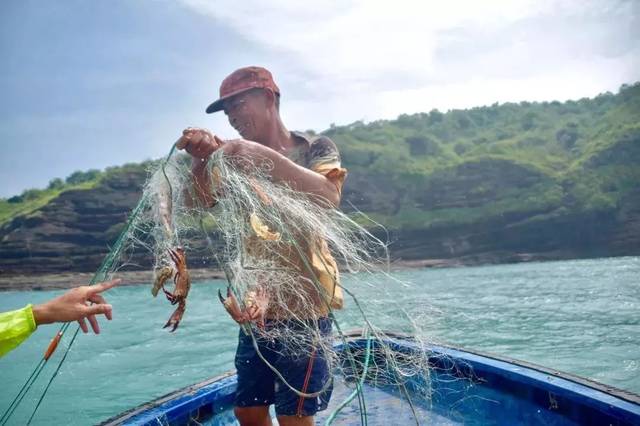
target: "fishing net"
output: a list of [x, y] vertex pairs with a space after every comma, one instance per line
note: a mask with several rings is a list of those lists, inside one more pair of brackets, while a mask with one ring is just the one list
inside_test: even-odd
[[[316, 397], [338, 380], [354, 390], [334, 411], [328, 422], [338, 419], [340, 410], [356, 398], [360, 410], [366, 414], [366, 399], [362, 393], [363, 382], [395, 389], [413, 406], [415, 401], [422, 404], [430, 399], [429, 365], [422, 350], [401, 353], [389, 346], [387, 335], [372, 319], [386, 323], [375, 305], [362, 306], [356, 293], [358, 288], [380, 287], [378, 300], [387, 305], [393, 305], [398, 292], [405, 284], [388, 275], [389, 259], [387, 245], [345, 213], [328, 206], [312, 196], [272, 182], [269, 178], [269, 164], [257, 166], [215, 153], [207, 164], [217, 204], [213, 207], [201, 207], [195, 195], [188, 155], [173, 155], [153, 172], [144, 190], [148, 205], [132, 227], [125, 245], [133, 247], [145, 246], [155, 258], [156, 284], [168, 268], [176, 269], [170, 253], [179, 246], [187, 256], [203, 239], [209, 243], [204, 258], [224, 270], [229, 288], [219, 297], [244, 313], [263, 305], [266, 309], [265, 317], [242, 325], [245, 334], [251, 336], [258, 353], [283, 383], [301, 396]], [[307, 356], [321, 352], [330, 364], [332, 373], [320, 390], [310, 393], [289, 383], [261, 352], [265, 342], [278, 342], [277, 349], [284, 356]], [[389, 312], [396, 327], [399, 323], [398, 312], [405, 315], [403, 330], [411, 334], [418, 349], [423, 346], [422, 333], [414, 314], [401, 309]], [[349, 304], [351, 313], [345, 321], [349, 328], [361, 328], [366, 344], [358, 348], [347, 347], [339, 310]], [[332, 321], [334, 333], [327, 334], [319, 325], [318, 318], [327, 317]], [[341, 274], [349, 273], [350, 288], [342, 284]]]
[[[165, 294], [178, 307], [165, 326], [178, 331], [181, 317], [190, 315], [184, 304], [189, 289], [188, 270], [192, 253], [199, 252], [199, 262], [218, 267], [224, 271], [229, 288], [219, 294], [226, 307], [244, 314], [265, 307], [266, 315], [241, 326], [263, 360], [284, 383], [300, 396], [315, 397], [336, 383], [347, 389], [339, 401], [333, 401], [325, 423], [339, 423], [341, 409], [355, 405], [363, 424], [367, 424], [367, 397], [363, 390], [365, 383], [397, 392], [407, 402], [417, 424], [416, 406], [427, 406], [432, 396], [431, 368], [424, 351], [428, 346], [424, 328], [425, 306], [396, 306], [406, 284], [390, 275], [387, 245], [360, 224], [368, 219], [359, 213], [348, 215], [309, 195], [270, 181], [269, 164], [256, 165], [215, 153], [207, 164], [216, 200], [215, 206], [203, 206], [195, 193], [189, 155], [175, 153], [175, 146], [164, 161], [156, 163], [144, 188], [143, 194], [118, 239], [91, 282], [108, 280], [119, 270], [133, 264], [140, 265], [140, 252], [153, 258], [154, 277], [153, 296]], [[261, 352], [258, 342], [278, 342], [277, 351], [286, 356], [310, 356], [320, 352], [328, 361], [331, 371], [321, 389], [311, 392], [287, 382], [279, 370]], [[413, 351], [400, 351], [379, 324], [388, 324], [412, 336]], [[361, 329], [361, 346], [347, 345], [346, 327]], [[29, 379], [7, 412], [11, 415], [32, 383]], [[32, 418], [65, 358], [66, 352], [33, 411]], [[330, 318], [333, 334], [321, 329], [319, 318]], [[359, 292], [371, 293], [373, 287], [376, 297], [361, 304]], [[36, 377], [42, 369], [40, 364], [32, 376]], [[67, 349], [71, 347], [77, 335], [77, 329]], [[171, 277], [178, 284], [173, 289]], [[70, 324], [64, 324], [61, 335]]]

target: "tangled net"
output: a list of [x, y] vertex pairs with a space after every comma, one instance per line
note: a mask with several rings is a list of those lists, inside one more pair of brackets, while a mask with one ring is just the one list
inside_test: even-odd
[[[426, 416], [433, 397], [438, 395], [438, 381], [432, 381], [424, 323], [430, 313], [425, 306], [397, 306], [405, 284], [389, 273], [389, 257], [386, 245], [347, 215], [326, 205], [309, 195], [270, 181], [268, 166], [256, 167], [216, 153], [209, 161], [208, 166], [217, 202], [213, 208], [205, 208], [196, 202], [189, 155], [174, 155], [175, 145], [167, 157], [152, 170], [142, 196], [117, 240], [92, 279], [92, 284], [112, 278], [115, 273], [133, 263], [138, 267], [146, 260], [139, 258], [141, 252], [152, 253], [157, 278], [174, 276], [179, 270], [176, 254], [199, 252], [206, 264], [219, 266], [225, 271], [228, 282], [228, 300], [233, 300], [245, 311], [261, 304], [266, 307], [266, 319], [241, 325], [259, 353], [258, 341], [280, 341], [279, 352], [288, 355], [310, 356], [313, 351], [322, 352], [330, 365], [330, 375], [320, 391], [308, 394], [286, 382], [278, 369], [263, 359], [284, 384], [301, 396], [313, 398], [336, 383], [342, 387], [342, 394], [334, 394], [325, 423], [341, 422], [340, 412], [346, 408], [359, 411], [362, 424], [368, 424], [365, 385], [396, 391], [408, 406], [386, 407], [382, 425], [393, 415], [387, 408], [412, 412], [416, 425]], [[43, 370], [49, 359], [45, 354], [0, 419], [0, 425], [8, 422]], [[412, 337], [413, 351], [399, 350], [387, 333], [373, 322], [372, 317], [380, 324], [389, 324]], [[34, 407], [27, 423], [31, 423], [78, 335], [77, 327], [64, 353]], [[361, 329], [360, 345], [349, 345], [343, 327]], [[333, 325], [334, 334], [323, 333], [317, 320], [327, 316]], [[370, 294], [373, 287], [377, 297], [363, 304], [359, 299], [358, 291]], [[179, 313], [176, 326], [184, 311], [184, 298], [175, 298], [180, 304], [170, 321]], [[53, 340], [59, 341], [71, 325], [64, 323]], [[339, 270], [349, 273], [348, 286], [341, 281]], [[473, 383], [454, 386], [464, 394]], [[160, 287], [157, 279], [152, 292], [156, 295]], [[458, 382], [456, 370], [447, 376]]]
[[[279, 350], [288, 355], [308, 355], [314, 350], [324, 353], [330, 364], [332, 375], [319, 392], [306, 393], [286, 382], [274, 365], [268, 365], [284, 383], [301, 396], [315, 397], [338, 380], [353, 391], [334, 408], [326, 423], [339, 419], [339, 412], [357, 397], [362, 423], [366, 423], [366, 400], [362, 391], [364, 382], [398, 390], [415, 413], [414, 405], [427, 403], [431, 396], [428, 361], [421, 350], [414, 354], [400, 353], [389, 346], [387, 336], [371, 319], [374, 314], [379, 321], [380, 316], [360, 303], [353, 288], [374, 285], [381, 278], [399, 284], [389, 273], [389, 257], [386, 245], [341, 210], [330, 208], [312, 196], [270, 181], [268, 166], [258, 167], [215, 153], [208, 163], [217, 202], [213, 208], [204, 208], [196, 202], [189, 156], [173, 153], [153, 170], [144, 190], [145, 207], [132, 222], [123, 242], [124, 247], [145, 247], [154, 254], [156, 274], [173, 265], [169, 250], [180, 245], [188, 255], [192, 249], [201, 249], [198, 242], [207, 241], [204, 258], [224, 270], [228, 281], [228, 295], [243, 311], [259, 304], [266, 305], [266, 325], [260, 321], [242, 324], [245, 333], [251, 336], [258, 351], [257, 341], [284, 341]], [[349, 326], [360, 328], [367, 344], [357, 349], [347, 347], [339, 311], [344, 305], [350, 308], [346, 320]], [[407, 313], [404, 330], [410, 333], [419, 347], [423, 346], [422, 332]], [[334, 334], [322, 333], [316, 319], [327, 316], [333, 324]], [[396, 296], [383, 286], [378, 289], [384, 303], [391, 304]], [[339, 270], [349, 273], [349, 287], [342, 284]], [[334, 344], [345, 343], [339, 351]]]

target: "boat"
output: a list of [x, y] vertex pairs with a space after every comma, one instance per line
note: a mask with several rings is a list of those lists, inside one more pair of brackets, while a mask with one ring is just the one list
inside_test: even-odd
[[[407, 377], [403, 392], [396, 387], [365, 380], [362, 384], [366, 417], [363, 418], [363, 408], [355, 400], [332, 419], [335, 425], [458, 425], [640, 425], [640, 395], [607, 386], [585, 378], [505, 357], [444, 345], [422, 345], [410, 336], [398, 333], [385, 333], [383, 344], [401, 356], [414, 356], [419, 352], [429, 363], [429, 377]], [[232, 407], [237, 379], [234, 372], [229, 372], [168, 394], [104, 421], [103, 426], [126, 425], [179, 425], [200, 424], [214, 426], [237, 424]], [[334, 409], [352, 393], [361, 371], [357, 371], [350, 377], [335, 377], [333, 397], [328, 409], [317, 414], [315, 424], [324, 424]], [[347, 349], [357, 357], [364, 357], [371, 342], [359, 332], [350, 332], [336, 348], [338, 354], [345, 354]], [[425, 383], [429, 384], [430, 394], [428, 401], [418, 400], [411, 402], [411, 393], [423, 388]], [[376, 368], [385, 368], [382, 362]], [[381, 344], [373, 340], [373, 345]]]

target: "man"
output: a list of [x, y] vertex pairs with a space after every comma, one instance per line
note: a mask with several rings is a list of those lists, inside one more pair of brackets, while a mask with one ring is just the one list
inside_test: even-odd
[[[308, 194], [314, 202], [326, 208], [336, 208], [339, 204], [346, 170], [341, 167], [339, 153], [334, 143], [324, 136], [312, 140], [300, 133], [288, 131], [279, 114], [280, 91], [268, 70], [260, 67], [247, 67], [236, 70], [223, 81], [220, 88], [220, 97], [207, 108], [207, 114], [223, 110], [232, 126], [243, 139], [222, 141], [204, 129], [187, 128], [176, 145], [191, 154], [195, 191], [201, 203], [208, 207], [215, 204], [207, 162], [212, 153], [220, 148], [229, 158], [252, 163], [257, 166], [268, 164], [269, 180]], [[315, 412], [326, 408], [331, 392], [328, 361], [321, 352], [315, 350], [303, 357], [277, 357], [276, 369], [301, 393], [312, 394], [325, 390], [319, 397], [306, 398], [291, 390], [264, 363], [257, 355], [250, 337], [241, 332], [236, 358], [238, 374], [238, 389], [235, 402], [235, 414], [242, 425], [272, 425], [267, 407], [274, 402], [279, 425], [312, 425]], [[299, 259], [291, 260], [300, 265], [300, 287], [305, 287], [314, 306], [314, 311], [306, 316], [323, 335], [329, 334], [331, 329], [327, 305], [339, 309], [342, 305], [342, 294], [338, 284], [337, 266], [324, 241], [309, 236], [308, 248], [312, 271], [308, 271]], [[261, 321], [264, 316], [267, 322], [277, 315], [262, 304], [247, 313], [232, 316], [238, 322]], [[312, 274], [324, 289], [323, 295], [313, 290]], [[265, 354], [271, 348], [263, 347]]]
[[104, 314], [108, 320], [112, 320], [112, 308], [100, 293], [109, 289], [120, 283], [120, 279], [89, 286], [83, 286], [72, 289], [49, 301], [35, 306], [30, 305], [18, 310], [0, 313], [0, 357], [19, 345], [31, 335], [39, 325], [57, 322], [65, 322], [78, 321], [83, 332], [87, 333], [88, 329], [85, 319], [90, 323], [94, 333], [99, 334], [100, 330], [95, 314]]

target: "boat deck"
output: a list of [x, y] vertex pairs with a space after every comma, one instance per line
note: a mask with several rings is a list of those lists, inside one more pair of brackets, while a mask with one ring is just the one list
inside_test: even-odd
[[[391, 377], [394, 383], [403, 383], [405, 389], [376, 382], [376, 375], [369, 371], [363, 390], [365, 410], [361, 410], [356, 397], [334, 419], [333, 425], [363, 425], [361, 414], [366, 410], [366, 425], [513, 425], [629, 425], [640, 424], [640, 396], [535, 365], [451, 347], [435, 346], [425, 349], [408, 339], [389, 337], [385, 343], [399, 354], [422, 354], [429, 362], [429, 372], [408, 377]], [[237, 377], [231, 373], [183, 389], [131, 410], [107, 421], [103, 425], [172, 425], [203, 424], [212, 426], [237, 424], [232, 409]], [[342, 372], [352, 377], [336, 376], [330, 406], [316, 416], [316, 424], [322, 424], [352, 392], [355, 386], [353, 378], [361, 377], [360, 371], [352, 375], [347, 367]], [[362, 355], [366, 340], [356, 337], [349, 341], [349, 346], [357, 358]], [[377, 366], [382, 372], [387, 371], [382, 360]], [[407, 400], [406, 394], [411, 397], [411, 405]]]
[[[386, 426], [390, 424], [409, 425], [416, 423], [408, 402], [399, 395], [390, 390], [386, 390], [366, 384], [362, 387], [365, 398], [368, 426]], [[331, 414], [353, 391], [353, 383], [348, 384], [337, 377], [330, 403], [327, 409], [318, 413], [315, 417], [317, 424], [323, 424]], [[331, 425], [337, 426], [362, 425], [358, 401], [356, 397], [351, 403], [342, 409]], [[415, 409], [421, 424], [438, 425], [458, 425], [464, 423], [451, 420], [430, 410], [422, 404], [417, 404]], [[218, 426], [239, 425], [230, 410], [222, 415], [219, 415], [202, 424], [208, 426]], [[271, 410], [274, 425], [278, 425], [275, 413], [272, 405]]]

